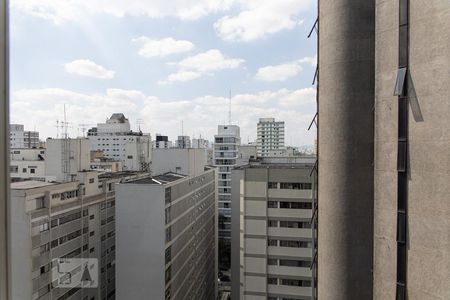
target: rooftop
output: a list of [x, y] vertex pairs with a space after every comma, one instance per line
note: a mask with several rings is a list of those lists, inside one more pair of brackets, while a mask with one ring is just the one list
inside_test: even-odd
[[162, 185], [177, 181], [178, 180], [189, 177], [186, 175], [174, 173], [165, 173], [165, 174], [154, 176], [149, 176], [144, 178], [133, 180], [127, 182], [125, 183], [138, 184], [153, 184]]
[[20, 190], [30, 189], [47, 186], [59, 184], [54, 182], [52, 183], [48, 182], [36, 181], [22, 181], [20, 182], [14, 182], [10, 184], [11, 189]]

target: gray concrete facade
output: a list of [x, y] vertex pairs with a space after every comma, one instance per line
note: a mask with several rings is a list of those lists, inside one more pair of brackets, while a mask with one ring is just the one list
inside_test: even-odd
[[6, 300], [8, 295], [8, 287], [7, 276], [8, 272], [7, 247], [7, 202], [9, 198], [8, 188], [9, 182], [9, 108], [8, 65], [9, 61], [8, 56], [8, 22], [7, 18], [8, 12], [8, 0], [0, 0], [0, 221], [0, 296], [0, 300]]
[[[9, 274], [11, 278], [11, 299], [82, 299], [97, 300], [102, 299], [115, 300], [115, 294], [115, 191], [115, 183], [127, 177], [108, 178], [99, 176], [94, 172], [87, 172], [80, 175], [81, 181], [62, 183], [47, 183], [35, 181], [28, 181], [13, 183], [11, 189], [11, 204], [9, 208], [9, 213], [12, 221], [9, 229], [10, 239], [9, 247], [10, 253], [9, 257], [11, 266]], [[83, 289], [79, 287], [68, 288], [58, 287], [52, 272], [58, 258], [93, 258], [98, 259], [98, 278], [93, 278], [99, 283], [97, 288], [89, 288]], [[81, 275], [76, 271], [71, 274], [74, 278]]]
[[217, 226], [216, 169], [209, 169], [198, 175], [188, 176], [171, 173], [152, 177], [148, 177], [118, 185], [117, 190], [118, 207], [117, 214], [117, 299], [197, 299], [214, 300], [217, 295]]
[[[431, 1], [409, 0], [409, 63], [407, 80], [408, 116], [408, 165], [407, 174], [408, 180], [407, 254], [406, 293], [409, 300], [429, 299], [433, 300], [450, 299], [450, 241], [448, 232], [450, 231], [450, 204], [448, 200], [450, 192], [450, 161], [449, 157], [450, 141], [449, 103], [450, 93], [450, 2], [445, 0]], [[397, 258], [396, 248], [397, 240], [397, 155], [398, 99], [393, 94], [399, 62], [399, 0], [378, 0], [376, 4], [376, 17], [375, 122], [375, 145], [374, 237], [374, 300], [395, 299], [396, 288]]]
[[373, 142], [374, 62], [375, 0], [321, 0], [319, 4], [319, 98], [318, 114], [319, 118], [319, 183], [318, 196], [319, 200], [318, 257], [318, 298], [329, 300], [368, 299], [372, 298], [373, 212]]
[[252, 162], [248, 165], [235, 168], [231, 177], [233, 186], [232, 197], [232, 213], [231, 262], [232, 300], [298, 299], [307, 300], [313, 299], [313, 274], [310, 268], [313, 259], [312, 238], [316, 233], [311, 225], [312, 209], [312, 180], [310, 172], [314, 164], [306, 160], [301, 163], [268, 163]]

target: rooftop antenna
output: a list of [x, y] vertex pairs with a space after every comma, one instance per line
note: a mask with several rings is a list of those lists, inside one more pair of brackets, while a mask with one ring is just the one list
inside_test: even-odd
[[230, 122], [228, 122], [231, 126], [231, 89], [230, 87], [229, 94], [229, 112], [228, 116], [229, 120], [228, 121]]
[[56, 120], [56, 124], [57, 134], [56, 136], [59, 140], [59, 120]]

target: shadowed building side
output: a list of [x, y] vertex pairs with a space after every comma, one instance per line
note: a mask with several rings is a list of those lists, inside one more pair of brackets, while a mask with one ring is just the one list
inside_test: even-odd
[[319, 219], [318, 246], [318, 298], [330, 300], [339, 299], [372, 299], [373, 219], [373, 145], [374, 131], [373, 116], [374, 94], [374, 54], [375, 0], [320, 0], [319, 5], [319, 72], [320, 76], [319, 95]]

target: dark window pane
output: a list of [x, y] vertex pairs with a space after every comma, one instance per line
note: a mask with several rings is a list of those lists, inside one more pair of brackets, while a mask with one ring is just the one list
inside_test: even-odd
[[406, 209], [407, 186], [407, 174], [405, 173], [399, 173], [398, 176], [398, 210], [403, 211], [407, 210]]
[[395, 87], [394, 96], [400, 96], [404, 95], [404, 88], [406, 75], [407, 69], [406, 67], [399, 69], [397, 75], [396, 83]]
[[397, 227], [397, 241], [399, 242], [406, 243], [406, 217], [405, 212], [398, 212]]
[[396, 298], [396, 300], [406, 300], [405, 285], [397, 283]]
[[399, 141], [398, 144], [398, 163], [397, 170], [401, 172], [405, 172], [406, 170], [406, 165], [407, 149], [407, 145], [406, 141]]
[[407, 122], [408, 112], [407, 99], [405, 98], [400, 98], [399, 100], [398, 113], [398, 134], [399, 140], [406, 140], [407, 136]]
[[407, 66], [408, 62], [408, 25], [404, 25], [399, 27], [399, 67], [403, 67]]
[[408, 22], [408, 0], [400, 0], [400, 25], [406, 25]]
[[405, 284], [406, 278], [406, 244], [400, 243], [398, 243], [397, 246], [397, 282]]

